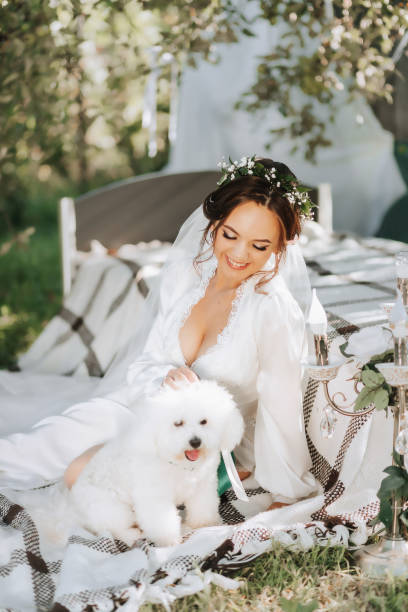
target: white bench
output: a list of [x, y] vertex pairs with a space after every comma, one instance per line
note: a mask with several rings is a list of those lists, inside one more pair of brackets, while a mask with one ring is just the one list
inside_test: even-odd
[[[65, 197], [59, 202], [59, 219], [63, 288], [63, 296], [67, 295], [70, 290], [78, 251], [89, 251], [91, 239], [96, 239], [109, 249], [115, 249], [124, 244], [157, 239], [163, 241], [173, 241], [183, 221], [202, 201], [206, 195], [216, 188], [220, 175], [218, 171], [201, 171], [172, 174], [160, 172], [143, 175], [126, 180], [112, 183], [100, 189], [93, 190], [75, 200]], [[312, 194], [312, 198], [319, 203], [318, 219], [331, 232], [331, 199], [330, 184], [321, 184]]]

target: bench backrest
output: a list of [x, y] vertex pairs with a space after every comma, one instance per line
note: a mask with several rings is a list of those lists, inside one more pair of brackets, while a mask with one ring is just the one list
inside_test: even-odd
[[[91, 240], [96, 239], [109, 249], [115, 249], [124, 244], [157, 239], [163, 241], [173, 241], [182, 223], [188, 216], [202, 201], [206, 195], [216, 188], [220, 174], [216, 171], [199, 171], [171, 174], [158, 172], [112, 183], [100, 189], [94, 190], [74, 200], [67, 198], [62, 199], [59, 206], [63, 289], [64, 296], [70, 290], [77, 251], [89, 251]], [[317, 200], [318, 194], [316, 190], [312, 196]]]

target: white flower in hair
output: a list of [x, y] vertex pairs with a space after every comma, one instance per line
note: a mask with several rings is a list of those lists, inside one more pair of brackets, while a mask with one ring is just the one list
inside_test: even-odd
[[238, 178], [243, 177], [248, 175], [260, 177], [268, 181], [271, 189], [275, 188], [282, 196], [286, 197], [289, 202], [299, 213], [302, 219], [313, 217], [312, 210], [314, 206], [307, 193], [310, 189], [301, 186], [294, 176], [290, 174], [282, 174], [276, 167], [268, 168], [253, 155], [252, 157], [244, 156], [238, 161], [233, 161], [229, 157], [229, 166], [224, 160], [221, 164], [222, 177], [217, 184], [221, 187]]

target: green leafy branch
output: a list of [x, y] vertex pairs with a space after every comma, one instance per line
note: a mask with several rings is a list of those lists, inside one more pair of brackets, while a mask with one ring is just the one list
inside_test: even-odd
[[376, 410], [386, 410], [392, 401], [394, 396], [395, 391], [385, 380], [384, 376], [376, 369], [376, 364], [393, 361], [394, 355], [393, 350], [389, 350], [381, 354], [373, 356], [370, 361], [364, 365], [359, 375], [359, 381], [364, 385], [359, 393], [355, 402], [354, 409], [357, 412], [365, 409], [370, 405], [374, 403]]
[[[379, 522], [383, 523], [387, 530], [391, 529], [393, 517], [392, 505], [395, 499], [400, 510], [398, 517], [405, 527], [408, 527], [408, 508], [403, 510], [404, 503], [408, 498], [408, 473], [403, 464], [401, 455], [393, 451], [394, 465], [388, 466], [384, 471], [387, 475], [382, 481], [376, 496], [380, 499], [380, 509], [378, 515], [371, 523], [372, 527]], [[374, 404], [376, 410], [387, 410], [389, 405], [394, 405], [396, 400], [396, 391], [386, 382], [384, 377], [378, 370], [376, 366], [380, 363], [393, 362], [395, 352], [391, 349], [374, 356], [365, 364], [356, 378], [363, 386], [356, 399], [354, 406], [356, 412], [363, 410]], [[339, 347], [343, 355], [351, 357], [347, 352], [348, 341]]]
[[[390, 404], [394, 402], [396, 392], [385, 380], [384, 376], [380, 373], [376, 367], [378, 363], [392, 362], [394, 359], [394, 353], [391, 349], [379, 354], [373, 356], [363, 367], [359, 373], [355, 378], [363, 386], [357, 396], [353, 409], [357, 412], [364, 410], [374, 403], [376, 410], [386, 410]], [[346, 352], [348, 343], [347, 341], [339, 347], [340, 352], [347, 358], [353, 357]]]
[[408, 527], [408, 508], [404, 510], [403, 507], [404, 501], [408, 499], [408, 474], [402, 463], [402, 456], [395, 452], [393, 454], [396, 465], [388, 466], [384, 471], [387, 475], [382, 481], [379, 489], [377, 495], [380, 501], [380, 510], [377, 516], [372, 522], [372, 526], [379, 522], [383, 523], [387, 529], [391, 529], [393, 517], [392, 504], [395, 499], [400, 510], [398, 517], [405, 527]]
[[[327, 10], [326, 3], [321, 0], [310, 2], [300, 2], [296, 0], [277, 0], [273, 2], [260, 0], [261, 17], [272, 25], [281, 25], [280, 40], [271, 53], [260, 57], [256, 81], [243, 95], [238, 106], [252, 112], [269, 108], [273, 103], [282, 115], [282, 124], [269, 131], [277, 141], [284, 133], [295, 142], [293, 153], [302, 145], [305, 158], [315, 163], [317, 149], [332, 145], [326, 134], [327, 122], [333, 122], [339, 109], [361, 94], [370, 103], [380, 99], [392, 102], [393, 86], [390, 80], [391, 75], [397, 72], [393, 54], [402, 38], [407, 26], [408, 8], [406, 3], [398, 2], [361, 0], [354, 2], [342, 0], [331, 0], [331, 11]], [[327, 120], [322, 121], [322, 110], [321, 105], [327, 110]]]

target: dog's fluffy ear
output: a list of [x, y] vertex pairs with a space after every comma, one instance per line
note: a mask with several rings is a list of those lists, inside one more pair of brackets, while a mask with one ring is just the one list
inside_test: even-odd
[[225, 422], [223, 435], [222, 437], [221, 448], [231, 452], [240, 442], [242, 438], [244, 430], [244, 421], [242, 416], [238, 408], [233, 408], [228, 418]]

